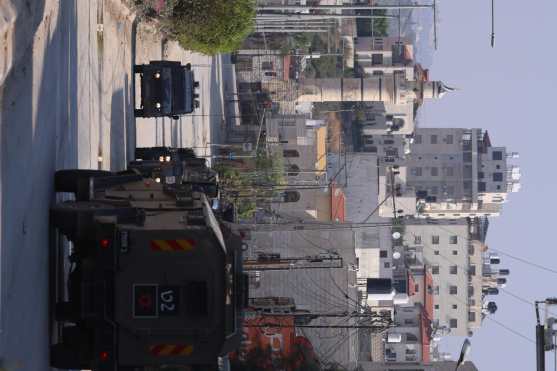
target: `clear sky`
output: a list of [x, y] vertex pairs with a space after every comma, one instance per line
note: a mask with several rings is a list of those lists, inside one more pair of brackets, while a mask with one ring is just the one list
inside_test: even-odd
[[[508, 151], [520, 152], [519, 164], [522, 172], [522, 191], [512, 194], [500, 217], [492, 218], [487, 243], [492, 247], [557, 270], [557, 246], [550, 233], [557, 228], [555, 223], [557, 171], [553, 151], [557, 146], [557, 119], [553, 109], [557, 107], [557, 77], [553, 69], [557, 64], [557, 0], [495, 0], [495, 48], [490, 48], [491, 17], [491, 0], [440, 0], [439, 47], [434, 56], [430, 72], [430, 79], [441, 80], [460, 89], [437, 102], [426, 102], [421, 113], [420, 125], [424, 127], [442, 126], [471, 128], [478, 127], [488, 130], [493, 146], [505, 145]], [[471, 339], [472, 345], [471, 358], [482, 371], [513, 370], [524, 371], [535, 370], [535, 345], [515, 335], [489, 320], [485, 320], [482, 327]], [[557, 276], [503, 256], [502, 267], [511, 269], [507, 291], [531, 301], [557, 295]], [[495, 298], [499, 308], [494, 319], [535, 340], [535, 321], [534, 308], [504, 293]], [[450, 339], [444, 349], [457, 353], [463, 339]], [[553, 355], [550, 362], [546, 369], [553, 370]]]

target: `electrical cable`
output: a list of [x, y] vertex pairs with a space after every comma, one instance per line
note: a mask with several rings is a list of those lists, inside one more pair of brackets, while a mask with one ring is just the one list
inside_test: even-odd
[[492, 321], [501, 327], [512, 333], [517, 336], [522, 338], [523, 339], [528, 341], [531, 343], [536, 344], [536, 341], [526, 336], [497, 320], [496, 320], [491, 316], [484, 317]]

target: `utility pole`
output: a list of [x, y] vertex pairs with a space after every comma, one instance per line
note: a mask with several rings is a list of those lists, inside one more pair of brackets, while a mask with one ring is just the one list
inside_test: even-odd
[[[548, 316], [549, 314], [553, 314], [550, 310], [551, 307], [557, 306], [557, 298], [548, 298], [543, 301], [535, 301], [536, 327], [536, 371], [545, 371], [545, 351], [556, 351], [556, 340], [557, 330], [553, 329], [557, 322], [557, 318]], [[543, 323], [540, 319], [540, 305], [543, 305], [544, 313], [544, 318]], [[557, 355], [556, 353], [555, 363], [555, 367], [557, 367]]]

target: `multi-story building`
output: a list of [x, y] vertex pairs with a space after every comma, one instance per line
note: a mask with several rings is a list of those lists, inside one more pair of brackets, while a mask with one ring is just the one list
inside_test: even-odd
[[[468, 221], [464, 219], [452, 220], [422, 220], [417, 219], [406, 222], [403, 239], [404, 248], [407, 254], [420, 257], [421, 262], [417, 266], [423, 264], [432, 277], [433, 307], [432, 321], [434, 330], [442, 334], [449, 334], [455, 336], [469, 336], [476, 329], [480, 327], [483, 316], [488, 309], [488, 305], [485, 301], [486, 295], [498, 294], [498, 287], [506, 283], [506, 278], [502, 276], [508, 274], [508, 270], [500, 270], [493, 268], [501, 261], [497, 256], [487, 254], [488, 249], [484, 243], [477, 239], [477, 226], [475, 221]], [[489, 304], [489, 310], [493, 308], [494, 304]]]
[[[384, 166], [394, 165], [394, 168], [383, 170], [380, 181], [383, 185], [378, 199], [382, 200], [392, 193], [392, 182], [394, 178], [395, 195], [402, 201], [397, 206], [403, 215], [414, 215], [420, 217], [447, 219], [470, 217], [498, 216], [507, 198], [509, 192], [517, 192], [520, 188], [520, 168], [511, 165], [508, 160], [518, 156], [513, 153], [507, 153], [506, 148], [492, 146], [488, 133], [479, 129], [435, 128], [418, 128], [415, 133], [410, 155]], [[392, 216], [393, 204], [388, 200], [381, 209], [380, 214], [387, 217]]]
[[403, 75], [409, 80], [413, 79], [414, 75], [413, 46], [410, 40], [406, 38], [390, 37], [359, 37], [355, 39], [354, 50], [356, 62], [364, 74], [369, 75], [376, 75], [393, 74], [398, 73]]
[[[272, 169], [283, 173], [281, 183], [275, 186], [276, 193], [280, 195], [273, 203], [272, 208], [276, 214], [292, 221], [310, 220], [333, 221], [344, 221], [344, 195], [342, 190], [327, 179], [327, 127], [319, 120], [311, 120], [302, 115], [269, 115], [266, 119], [266, 145], [270, 152], [277, 158], [281, 158], [283, 169]], [[288, 200], [284, 199], [281, 194], [288, 195]]]

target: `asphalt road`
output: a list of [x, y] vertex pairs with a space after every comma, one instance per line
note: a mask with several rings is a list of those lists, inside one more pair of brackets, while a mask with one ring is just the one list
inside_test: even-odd
[[[62, 196], [53, 193], [53, 176], [56, 169], [71, 168], [96, 168], [120, 170], [133, 155], [136, 142], [142, 145], [156, 144], [194, 146], [204, 150], [206, 143], [218, 141], [222, 127], [222, 115], [229, 75], [221, 57], [211, 58], [185, 53], [175, 45], [163, 47], [158, 33], [145, 34], [142, 27], [135, 27], [134, 18], [119, 0], [9, 0], [19, 13], [13, 29], [14, 52], [11, 67], [0, 86], [0, 206], [0, 369], [37, 371], [48, 370], [48, 342], [49, 336], [48, 293], [49, 206]], [[142, 120], [136, 124], [133, 115], [133, 82], [132, 65], [134, 61], [164, 54], [167, 58], [177, 58], [206, 66], [196, 69], [203, 97], [199, 114], [206, 115], [186, 118], [177, 123]]]

